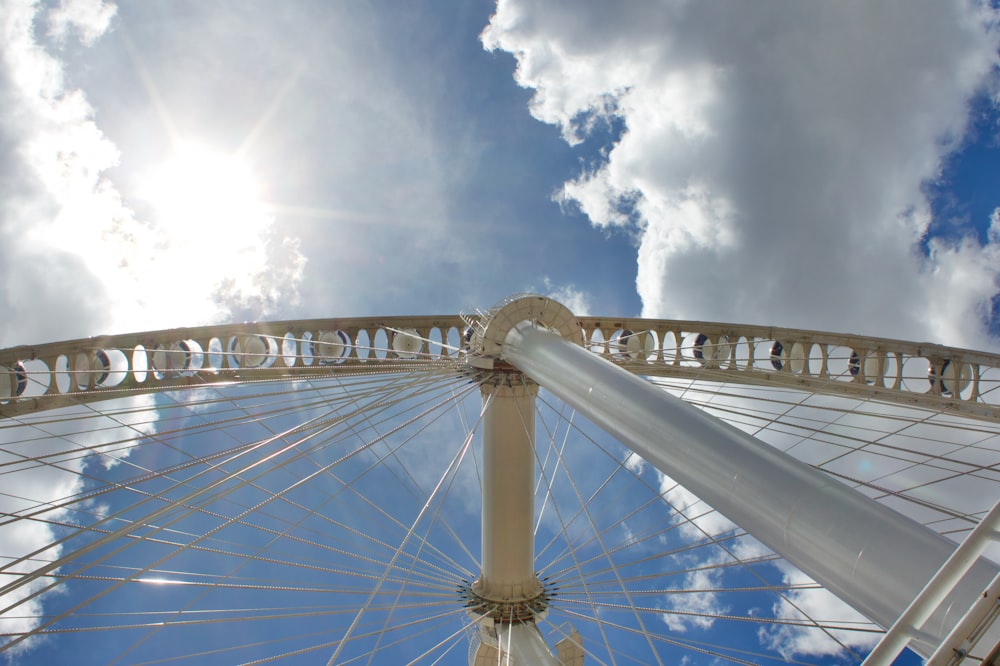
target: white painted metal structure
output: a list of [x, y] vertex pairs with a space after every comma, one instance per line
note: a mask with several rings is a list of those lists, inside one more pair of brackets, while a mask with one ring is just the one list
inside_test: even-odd
[[[942, 606], [974, 565], [980, 562], [979, 558], [994, 534], [1000, 534], [1000, 500], [970, 533], [959, 547], [955, 549], [935, 574], [895, 620], [876, 648], [868, 656], [862, 666], [874, 666], [891, 663], [905, 647], [913, 632], [924, 626], [933, 612]], [[937, 646], [928, 658], [928, 663], [947, 663], [954, 659], [960, 661], [969, 651], [971, 644], [969, 636], [990, 635], [991, 627], [985, 620], [994, 618], [998, 610], [998, 595], [1000, 591], [1000, 572], [974, 597], [976, 601], [969, 605], [969, 610], [951, 629], [948, 635], [937, 640]]]
[[[777, 658], [747, 645], [710, 645], [669, 627], [685, 622], [752, 624], [751, 633], [805, 630], [850, 647], [844, 631], [874, 631], [864, 623], [777, 615], [778, 605], [796, 605], [812, 586], [774, 579], [770, 555], [741, 556], [741, 532], [705, 533], [703, 541], [677, 540], [678, 530], [695, 522], [673, 494], [558, 406], [527, 375], [601, 425], [887, 628], [950, 553], [951, 543], [937, 534], [966, 534], [1000, 495], [1000, 356], [938, 346], [796, 330], [711, 323], [577, 318], [552, 300], [528, 296], [473, 316], [318, 320], [198, 328], [81, 340], [0, 351], [0, 470], [5, 479], [49, 479], [49, 487], [0, 483], [0, 536], [32, 533], [20, 550], [0, 550], [0, 648], [11, 654], [50, 634], [65, 642], [97, 631], [129, 637], [106, 662], [176, 659], [274, 660], [327, 655], [330, 663], [368, 663], [441, 661], [472, 631], [469, 659], [478, 666], [508, 656], [523, 663], [674, 663], [684, 654], [745, 663]], [[948, 614], [919, 629], [901, 628], [923, 651], [934, 640], [981, 658], [995, 639], [968, 644], [992, 609], [971, 602], [990, 584], [996, 567], [980, 561]], [[772, 601], [727, 602], [729, 610], [684, 602], [695, 592], [711, 602], [721, 591], [684, 589], [701, 571], [742, 595], [770, 594]], [[482, 492], [480, 554], [467, 544], [465, 485]], [[454, 449], [436, 425], [442, 413], [453, 414], [465, 435]], [[597, 446], [598, 458], [583, 456], [570, 432]], [[954, 481], [972, 489], [961, 503], [946, 495]], [[462, 406], [466, 396], [483, 399], [479, 416]], [[886, 504], [918, 516], [922, 526], [900, 519]], [[266, 633], [216, 630], [273, 624]], [[663, 398], [676, 391], [700, 410]], [[432, 463], [442, 471], [428, 480], [421, 473]], [[154, 608], [135, 607], [134, 589]]]
[[533, 534], [534, 510], [533, 503], [535, 479], [534, 419], [536, 386], [483, 385], [484, 411], [482, 571], [473, 589], [487, 599], [506, 602], [520, 602], [536, 598], [542, 591], [542, 586], [535, 575]]
[[[950, 541], [732, 426], [693, 407], [571, 343], [547, 328], [545, 312], [522, 308], [524, 319], [509, 328], [500, 356], [589, 417], [652, 464], [683, 485], [871, 619], [890, 627], [906, 610], [915, 594], [947, 560], [955, 546]], [[928, 657], [999, 573], [996, 565], [985, 560], [968, 562], [968, 573], [949, 582], [948, 589], [916, 626], [924, 630], [914, 647]], [[988, 636], [995, 644], [1000, 637], [994, 632]]]

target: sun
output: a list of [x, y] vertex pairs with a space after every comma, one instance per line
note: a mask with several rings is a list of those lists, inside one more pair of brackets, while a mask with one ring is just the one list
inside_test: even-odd
[[[177, 146], [169, 158], [147, 172], [141, 179], [136, 194], [144, 202], [143, 221], [152, 233], [144, 235], [129, 261], [140, 266], [146, 301], [164, 304], [166, 308], [184, 309], [188, 319], [208, 321], [220, 315], [221, 298], [234, 303], [247, 302], [261, 295], [274, 278], [268, 273], [275, 218], [261, 198], [262, 189], [249, 163], [238, 155], [213, 149], [206, 144], [184, 143]], [[201, 304], [199, 313], [190, 311], [196, 302]]]
[[172, 156], [150, 175], [144, 187], [144, 197], [151, 206], [154, 218], [172, 231], [196, 233], [203, 238], [226, 239], [232, 241], [235, 235], [244, 235], [258, 231], [266, 217], [264, 207], [260, 200], [260, 188], [248, 164], [237, 156], [189, 142], [178, 147]]

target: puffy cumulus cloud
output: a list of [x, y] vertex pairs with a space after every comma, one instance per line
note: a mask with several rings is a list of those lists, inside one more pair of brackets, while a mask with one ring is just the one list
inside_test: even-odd
[[[46, 590], [53, 580], [44, 576], [32, 577], [31, 573], [67, 554], [62, 545], [52, 545], [63, 531], [59, 525], [90, 523], [80, 512], [101, 515], [108, 508], [92, 500], [67, 502], [85, 490], [85, 477], [120, 464], [128, 457], [136, 441], [156, 434], [157, 419], [154, 398], [148, 395], [109, 401], [102, 406], [114, 416], [95, 417], [93, 410], [85, 407], [74, 407], [53, 411], [48, 419], [34, 419], [34, 425], [7, 425], [0, 435], [0, 588], [14, 586], [0, 596], [0, 633], [8, 634], [0, 643], [13, 640], [12, 636], [29, 632], [41, 623], [47, 596], [62, 589]], [[10, 648], [8, 654], [15, 658], [37, 645], [40, 638], [34, 635]]]
[[120, 161], [119, 151], [99, 127], [84, 92], [67, 84], [63, 63], [37, 38], [36, 31], [47, 25], [58, 42], [73, 34], [90, 44], [104, 33], [116, 11], [114, 5], [93, 0], [64, 0], [48, 12], [39, 3], [10, 1], [0, 3], [0, 145], [5, 146], [0, 159], [0, 274], [6, 287], [0, 294], [0, 307], [3, 311], [0, 345], [82, 336], [99, 332], [209, 322], [237, 314], [261, 317], [272, 311], [276, 300], [295, 299], [304, 261], [294, 239], [275, 235], [264, 207], [241, 211], [240, 232], [227, 235], [225, 244], [205, 242], [213, 221], [193, 230], [165, 217], [141, 220], [125, 202], [107, 172]]
[[114, 4], [100, 0], [61, 0], [58, 6], [49, 11], [49, 35], [63, 40], [69, 33], [74, 32], [79, 35], [80, 40], [86, 45], [90, 45], [104, 34], [109, 27], [112, 19], [117, 12], [117, 8]]
[[[35, 508], [37, 504], [60, 499], [78, 491], [81, 484], [81, 477], [70, 471], [65, 472], [38, 465], [24, 465], [24, 469], [16, 469], [14, 474], [5, 475], [4, 489], [0, 495], [0, 511], [4, 517], [4, 524], [0, 525], [0, 538], [3, 544], [0, 578], [0, 587], [15, 582], [25, 583], [19, 588], [0, 596], [0, 609], [9, 609], [0, 613], [0, 631], [6, 634], [26, 633], [39, 624], [37, 618], [42, 615], [42, 599], [35, 595], [41, 592], [46, 583], [44, 578], [27, 581], [24, 574], [36, 569], [40, 562], [58, 558], [62, 552], [61, 546], [46, 548], [54, 539], [54, 530], [43, 521], [19, 520], [11, 523], [9, 517], [23, 510]], [[33, 638], [11, 648], [15, 657], [36, 643], [37, 639]], [[0, 450], [0, 464], [6, 465], [17, 464], [9, 454]], [[65, 517], [65, 511], [52, 512], [55, 521]], [[28, 561], [16, 564], [16, 559], [33, 554]], [[37, 494], [44, 490], [42, 498]]]
[[590, 295], [586, 292], [578, 288], [573, 284], [560, 285], [555, 283], [546, 276], [543, 283], [544, 287], [543, 292], [546, 296], [566, 306], [570, 311], [579, 316], [589, 316], [592, 312]]
[[[682, 556], [684, 563], [695, 568], [685, 574], [680, 589], [705, 591], [694, 594], [670, 594], [664, 599], [665, 608], [694, 615], [664, 613], [663, 620], [670, 630], [684, 632], [691, 628], [709, 629], [714, 623], [713, 615], [722, 615], [731, 611], [719, 593], [708, 591], [723, 588], [724, 570], [716, 567], [733, 562], [734, 557], [740, 560], [749, 560], [767, 555], [771, 552], [751, 536], [744, 536], [726, 540], [726, 549], [713, 547], [708, 555], [701, 549]], [[705, 542], [709, 537], [721, 537], [737, 529], [736, 525], [662, 472], [657, 472], [660, 494], [673, 509], [678, 531], [688, 543]]]
[[975, 318], [990, 322], [996, 327], [1000, 322], [990, 320], [994, 315], [991, 308], [991, 301], [997, 296], [1000, 283], [1000, 207], [991, 216], [985, 244], [970, 235], [952, 243], [932, 239], [929, 244], [931, 258], [928, 275], [923, 277], [923, 285], [927, 291], [927, 304], [934, 309], [934, 317], [938, 333], [943, 339], [952, 340], [968, 339], [967, 322]]
[[[846, 649], [870, 650], [881, 634], [866, 632], [873, 627], [863, 616], [790, 564], [782, 560], [776, 560], [783, 584], [797, 588], [783, 593], [764, 616], [796, 623], [761, 626], [757, 633], [762, 646], [778, 652], [787, 659], [804, 656], [817, 657], [836, 654]], [[658, 472], [660, 491], [665, 500], [675, 509], [679, 533], [689, 542], [703, 541], [708, 536], [719, 537], [737, 529], [736, 525], [666, 475]], [[719, 547], [707, 556], [699, 551], [688, 556], [688, 564], [699, 567], [686, 574], [680, 586], [684, 589], [707, 590], [720, 589], [725, 586], [723, 569], [713, 567], [730, 563], [735, 557], [742, 561], [766, 557], [772, 552], [750, 535], [726, 541], [728, 553]], [[696, 594], [677, 594], [666, 597], [665, 608], [697, 615], [678, 615], [664, 614], [663, 619], [669, 630], [683, 632], [693, 628], [710, 629], [715, 622], [711, 616], [732, 612], [719, 592], [703, 592]], [[828, 630], [812, 626], [807, 623], [828, 624], [835, 621], [842, 629]]]
[[[835, 653], [845, 648], [863, 651], [873, 648], [882, 634], [863, 631], [872, 628], [866, 619], [825, 589], [805, 588], [786, 592], [783, 599], [772, 607], [773, 617], [789, 620], [822, 623], [835, 620], [845, 629], [850, 627], [863, 630], [826, 630], [818, 628], [791, 624], [781, 625], [777, 624], [757, 630], [762, 644], [780, 653], [788, 660], [797, 655], [816, 657]], [[782, 561], [783, 582], [788, 585], [810, 585], [814, 582], [809, 577]]]
[[641, 476], [646, 468], [647, 464], [645, 460], [635, 452], [629, 452], [626, 456], [622, 464], [628, 471], [637, 476]]
[[534, 91], [530, 111], [539, 119], [559, 126], [568, 142], [581, 141], [596, 124], [618, 121], [624, 128], [599, 164], [566, 183], [559, 197], [578, 206], [597, 226], [632, 225], [640, 231], [636, 282], [646, 316], [746, 321], [934, 340], [959, 345], [992, 345], [982, 317], [997, 289], [997, 240], [932, 241], [929, 255], [920, 249], [932, 215], [922, 186], [938, 174], [943, 156], [958, 144], [966, 128], [969, 100], [988, 86], [997, 68], [997, 13], [974, 3], [900, 2], [880, 3], [844, 2], [822, 7], [792, 3], [640, 2], [627, 4], [501, 0], [483, 38], [486, 48], [507, 50], [517, 57], [516, 81]]

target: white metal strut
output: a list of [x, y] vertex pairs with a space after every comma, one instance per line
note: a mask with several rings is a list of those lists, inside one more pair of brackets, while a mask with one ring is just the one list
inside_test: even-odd
[[[657, 467], [882, 627], [890, 627], [954, 550], [953, 542], [744, 432], [692, 406], [541, 326], [545, 320], [522, 321], [509, 329], [501, 351], [502, 358], [595, 422]], [[917, 652], [927, 657], [996, 576], [997, 566], [980, 558], [924, 624], [921, 636], [912, 645]]]

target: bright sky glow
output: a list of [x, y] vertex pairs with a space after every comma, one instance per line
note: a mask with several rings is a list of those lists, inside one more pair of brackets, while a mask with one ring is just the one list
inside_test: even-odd
[[[256, 299], [264, 308], [280, 306], [263, 304], [270, 298], [284, 300], [294, 293], [295, 262], [289, 274], [274, 265], [276, 246], [291, 253], [292, 261], [297, 262], [295, 244], [282, 246], [273, 235], [274, 218], [261, 199], [262, 189], [250, 166], [243, 159], [191, 142], [181, 142], [163, 162], [153, 166], [137, 185], [136, 204], [147, 213], [156, 233], [147, 235], [147, 247], [132, 249], [149, 253], [142, 280], [154, 290], [149, 300], [167, 307], [167, 316], [175, 318], [182, 303], [194, 321], [208, 321], [220, 315], [211, 309], [211, 300], [195, 297], [199, 292], [216, 291], [215, 298], [229, 298], [238, 303]], [[156, 293], [169, 285], [172, 293]], [[280, 285], [281, 278], [289, 278], [291, 283]], [[286, 292], [285, 296], [275, 296], [280, 291]]]
[[244, 244], [246, 239], [258, 237], [265, 225], [266, 215], [260, 199], [259, 188], [249, 167], [234, 156], [227, 155], [193, 144], [186, 144], [178, 148], [175, 154], [153, 172], [145, 186], [140, 186], [140, 194], [150, 202], [155, 217], [174, 232], [211, 248]]

